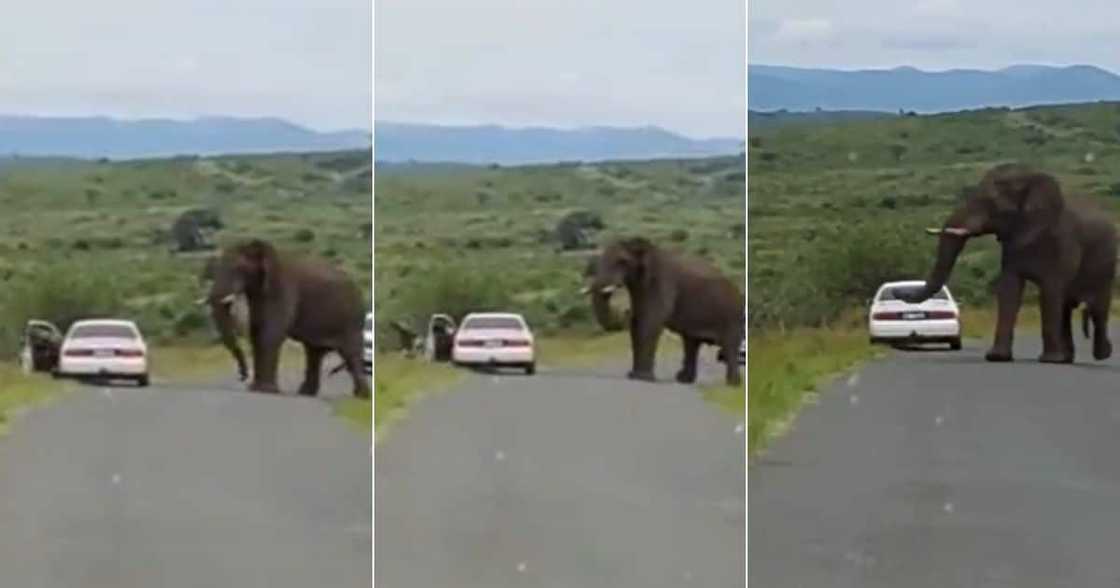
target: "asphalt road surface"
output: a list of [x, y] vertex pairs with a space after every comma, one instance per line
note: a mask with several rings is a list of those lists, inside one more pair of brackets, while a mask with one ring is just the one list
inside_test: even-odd
[[819, 404], [804, 409], [791, 431], [750, 468], [749, 578], [751, 587], [989, 587], [1120, 586], [1120, 359], [1092, 362], [1089, 342], [1077, 337], [1079, 365], [1037, 364], [1040, 345], [1038, 334], [1019, 333], [1014, 364], [993, 364], [982, 361], [987, 341], [968, 346], [961, 352], [903, 352], [843, 379], [822, 394]]
[[[558, 370], [541, 367], [536, 376], [472, 374], [452, 392], [433, 394], [418, 403], [376, 448], [375, 583], [378, 588], [476, 587], [480, 588], [533, 587], [579, 588], [743, 587], [745, 560], [745, 437], [740, 420], [704, 402], [696, 388], [666, 382], [640, 383], [624, 379], [624, 366], [598, 370]], [[662, 357], [659, 378], [670, 378], [676, 366]], [[701, 380], [720, 378], [709, 366]]]
[[[9, 436], [0, 440], [0, 585], [25, 588], [280, 587], [367, 587], [371, 585], [371, 486], [370, 437], [342, 422], [322, 399], [248, 393], [238, 386], [200, 388], [154, 384], [149, 388], [82, 386], [16, 420]], [[350, 390], [344, 378], [331, 378], [332, 394]]]

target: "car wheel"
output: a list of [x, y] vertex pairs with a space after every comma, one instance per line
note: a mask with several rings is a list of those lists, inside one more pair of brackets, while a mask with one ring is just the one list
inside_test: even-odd
[[140, 387], [148, 387], [150, 382], [149, 381], [149, 376], [146, 374], [137, 377], [137, 385]]
[[950, 343], [950, 349], [954, 351], [958, 351], [962, 349], [962, 343], [960, 338], [954, 338]]
[[525, 371], [527, 375], [534, 375], [535, 373], [535, 363], [530, 363], [525, 367]]

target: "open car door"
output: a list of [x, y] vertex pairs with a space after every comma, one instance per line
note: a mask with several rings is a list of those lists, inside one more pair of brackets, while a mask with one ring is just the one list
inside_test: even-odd
[[427, 361], [444, 362], [450, 361], [454, 334], [456, 329], [456, 322], [447, 314], [435, 314], [430, 317], [424, 343], [424, 351]]
[[59, 354], [63, 339], [61, 331], [53, 324], [47, 321], [36, 319], [30, 319], [25, 326], [20, 353], [20, 362], [24, 373], [45, 372], [51, 372], [57, 367]]

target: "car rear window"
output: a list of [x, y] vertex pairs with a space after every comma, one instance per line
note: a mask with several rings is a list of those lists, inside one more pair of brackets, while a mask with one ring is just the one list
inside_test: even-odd
[[[923, 286], [914, 285], [916, 286], [897, 286], [885, 288], [880, 296], [880, 300], [886, 301], [893, 300], [898, 300], [900, 295], [907, 293], [916, 293], [920, 292]], [[948, 300], [949, 296], [947, 291], [944, 287], [931, 298], [942, 300]]]
[[102, 324], [93, 324], [91, 325], [82, 325], [74, 328], [69, 337], [74, 339], [85, 338], [116, 338], [133, 340], [137, 339], [135, 331], [131, 328], [124, 325]]
[[462, 330], [499, 329], [521, 330], [523, 328], [521, 323], [518, 319], [510, 317], [477, 317], [466, 320], [462, 326]]

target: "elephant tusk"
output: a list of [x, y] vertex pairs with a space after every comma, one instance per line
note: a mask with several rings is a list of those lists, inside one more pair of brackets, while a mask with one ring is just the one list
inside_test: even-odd
[[612, 293], [616, 288], [617, 290], [617, 286], [613, 285], [608, 285], [610, 286], [605, 286], [599, 291], [603, 294], [608, 294]]
[[581, 295], [585, 295], [589, 293], [590, 293], [591, 289], [589, 286], [584, 286], [586, 287], [581, 288], [580, 293]]
[[195, 302], [196, 305], [202, 306], [206, 305], [208, 301], [208, 297], [204, 297], [197, 299]]
[[971, 233], [967, 228], [955, 227], [948, 227], [943, 230], [944, 233], [950, 234], [956, 236], [967, 236]]
[[931, 235], [938, 235], [942, 233], [942, 229], [934, 227], [929, 227], [925, 229], [925, 232]]
[[229, 305], [233, 304], [236, 298], [236, 294], [230, 294], [221, 299], [221, 304], [225, 305]]

